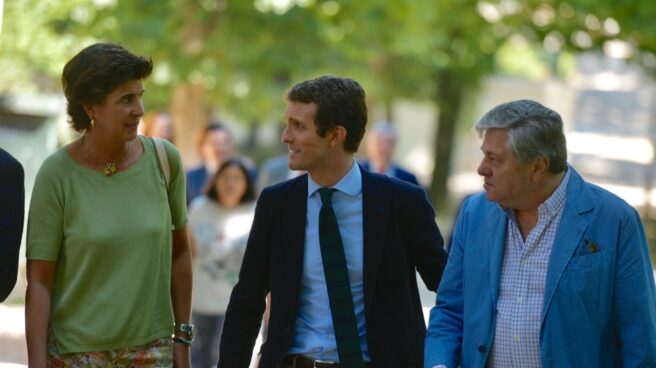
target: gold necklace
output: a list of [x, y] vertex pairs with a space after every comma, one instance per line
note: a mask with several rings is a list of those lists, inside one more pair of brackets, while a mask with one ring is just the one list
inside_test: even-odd
[[[103, 172], [106, 176], [110, 176], [118, 171], [118, 165], [122, 164], [126, 159], [129, 155], [131, 150], [131, 146], [129, 143], [127, 150], [125, 154], [121, 160], [117, 162], [106, 162], [104, 165]], [[93, 154], [89, 149], [86, 144], [86, 133], [82, 138], [82, 144], [87, 154], [87, 159], [92, 158], [95, 164], [101, 161], [97, 160]]]

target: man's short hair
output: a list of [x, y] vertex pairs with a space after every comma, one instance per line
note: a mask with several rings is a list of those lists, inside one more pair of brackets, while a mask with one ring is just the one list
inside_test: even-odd
[[233, 141], [233, 137], [232, 133], [228, 127], [222, 122], [218, 120], [211, 120], [203, 129], [197, 137], [197, 146], [199, 150], [204, 143], [206, 138], [212, 133], [217, 132], [224, 132], [228, 137], [230, 141]]
[[316, 112], [315, 123], [317, 127], [317, 134], [324, 138], [328, 130], [338, 126], [343, 126], [347, 132], [344, 148], [347, 152], [356, 153], [364, 135], [367, 119], [367, 111], [365, 91], [358, 82], [352, 79], [329, 76], [324, 76], [302, 82], [293, 86], [286, 96], [289, 101], [308, 103], [316, 103], [318, 107]]
[[567, 167], [567, 151], [562, 118], [557, 112], [531, 100], [518, 100], [499, 105], [486, 113], [474, 127], [481, 137], [489, 129], [509, 129], [509, 147], [520, 163], [525, 164], [540, 156], [546, 156], [549, 160], [549, 171], [555, 174], [565, 171]]

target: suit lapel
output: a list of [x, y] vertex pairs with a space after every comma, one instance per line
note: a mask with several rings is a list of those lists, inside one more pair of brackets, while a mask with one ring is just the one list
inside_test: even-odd
[[368, 172], [362, 169], [363, 223], [363, 275], [365, 306], [365, 313], [370, 309], [376, 286], [377, 274], [386, 234], [386, 229], [388, 224], [390, 199], [389, 198], [389, 188], [383, 184], [382, 180], [376, 178]]
[[485, 243], [483, 252], [487, 253], [487, 259], [489, 259], [490, 273], [489, 279], [492, 299], [492, 309], [496, 309], [500, 285], [500, 280], [504, 253], [507, 222], [507, 217], [497, 205], [490, 207], [487, 217], [488, 220], [484, 222], [485, 226], [482, 234], [488, 234], [491, 243]]
[[592, 203], [591, 199], [587, 198], [587, 193], [584, 189], [582, 178], [570, 167], [569, 170], [572, 170], [567, 187], [567, 197], [551, 252], [545, 285], [543, 306], [542, 311], [542, 323], [544, 323], [545, 318], [559, 281], [567, 265], [572, 257], [588, 226], [588, 222], [579, 215], [592, 209]]
[[285, 261], [287, 265], [288, 275], [287, 282], [294, 295], [298, 298], [303, 268], [304, 246], [307, 208], [307, 173], [299, 178], [295, 179], [287, 194], [286, 200], [282, 202], [283, 212], [283, 228], [284, 240], [283, 245], [285, 249]]

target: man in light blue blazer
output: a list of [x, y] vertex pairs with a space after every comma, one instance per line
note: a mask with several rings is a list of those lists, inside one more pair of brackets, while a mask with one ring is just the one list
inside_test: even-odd
[[656, 297], [653, 274], [643, 227], [636, 211], [621, 199], [605, 190], [586, 182], [566, 161], [566, 146], [561, 115], [533, 101], [521, 100], [500, 105], [486, 114], [474, 127], [483, 138], [482, 150], [484, 157], [477, 171], [485, 180], [485, 193], [473, 196], [464, 203], [456, 225], [447, 266], [439, 288], [436, 306], [432, 309], [426, 337], [424, 367], [523, 367], [656, 367]]

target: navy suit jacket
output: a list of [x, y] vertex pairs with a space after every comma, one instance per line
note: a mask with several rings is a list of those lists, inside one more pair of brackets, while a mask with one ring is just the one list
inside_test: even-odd
[[[401, 180], [409, 182], [415, 185], [420, 185], [415, 175], [412, 173], [395, 164], [390, 164], [391, 171], [393, 176]], [[366, 170], [371, 171], [371, 166], [369, 161], [365, 160], [360, 163], [362, 167]]]
[[12, 290], [15, 285], [17, 276], [19, 253], [22, 235], [24, 218], [24, 173], [21, 164], [5, 151], [0, 148], [0, 302], [4, 301]]
[[186, 176], [186, 196], [187, 206], [197, 197], [203, 194], [203, 190], [208, 179], [207, 171], [204, 165], [199, 166], [194, 168], [187, 171]]
[[[365, 314], [368, 347], [372, 362], [378, 368], [421, 367], [423, 360], [423, 348], [425, 325], [416, 279], [417, 270], [429, 290], [435, 290], [439, 283], [446, 261], [442, 237], [435, 222], [435, 214], [423, 189], [396, 179], [362, 170], [364, 257], [363, 267]], [[260, 367], [278, 367], [291, 345], [297, 316], [303, 263], [308, 178], [307, 174], [264, 189], [259, 199], [238, 283], [233, 290], [223, 326], [218, 367], [231, 368], [248, 367], [265, 306], [265, 294], [270, 291], [272, 300], [267, 339], [261, 350]]]

